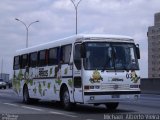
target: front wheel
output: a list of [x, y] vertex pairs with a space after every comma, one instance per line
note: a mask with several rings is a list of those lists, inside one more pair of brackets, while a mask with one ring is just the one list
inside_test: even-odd
[[118, 102], [115, 102], [111, 103], [107, 103], [105, 104], [108, 110], [112, 111], [116, 110], [119, 104]]
[[66, 87], [63, 91], [62, 100], [62, 104], [63, 102], [64, 109], [69, 110], [71, 110], [73, 106], [73, 103], [70, 102], [70, 97], [69, 92], [67, 88]]
[[29, 87], [25, 86], [23, 92], [23, 102], [27, 104], [30, 103], [30, 99], [29, 95], [28, 88]]

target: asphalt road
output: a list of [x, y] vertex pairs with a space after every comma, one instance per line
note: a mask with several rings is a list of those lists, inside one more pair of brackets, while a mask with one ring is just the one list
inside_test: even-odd
[[[145, 117], [142, 115], [152, 114], [160, 114], [160, 95], [151, 95], [143, 94], [139, 100], [140, 101], [134, 102], [120, 103], [119, 107], [118, 108], [114, 113], [110, 111], [106, 110], [105, 106], [101, 105], [102, 106], [82, 105], [78, 104], [74, 109], [73, 111], [66, 111], [58, 104], [54, 102], [48, 101], [41, 101], [33, 104], [27, 105], [23, 103], [22, 102], [22, 98], [18, 97], [14, 93], [11, 89], [8, 90], [0, 89], [0, 120], [14, 120], [29, 120], [27, 119], [33, 120], [37, 119], [38, 120], [85, 120], [94, 120], [115, 119], [118, 117], [125, 117], [120, 115], [131, 115], [136, 115], [135, 117], [136, 117], [140, 114], [141, 116], [138, 117]], [[134, 117], [134, 116], [130, 116], [133, 117]], [[11, 118], [9, 119], [6, 118]]]

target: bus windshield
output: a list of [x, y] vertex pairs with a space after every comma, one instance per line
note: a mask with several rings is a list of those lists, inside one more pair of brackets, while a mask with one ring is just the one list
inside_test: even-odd
[[89, 70], [96, 70], [94, 69], [101, 70], [138, 70], [139, 68], [138, 62], [135, 51], [135, 45], [132, 43], [124, 43], [102, 42], [87, 42], [83, 45], [85, 45], [86, 55], [87, 56], [83, 59], [84, 69]]

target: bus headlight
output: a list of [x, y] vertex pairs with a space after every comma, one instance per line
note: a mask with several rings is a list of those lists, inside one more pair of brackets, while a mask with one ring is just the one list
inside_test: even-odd
[[95, 89], [100, 89], [100, 86], [95, 86]]
[[94, 89], [94, 86], [90, 86], [90, 89]]
[[94, 96], [90, 96], [90, 100], [94, 100], [95, 99]]
[[100, 89], [100, 86], [98, 85], [93, 85], [89, 86], [88, 85], [84, 86], [84, 89], [87, 90], [96, 90]]

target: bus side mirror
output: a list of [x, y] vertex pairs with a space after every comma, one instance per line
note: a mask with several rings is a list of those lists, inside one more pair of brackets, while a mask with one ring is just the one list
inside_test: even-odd
[[86, 49], [84, 44], [81, 44], [81, 58], [86, 58]]
[[136, 51], [137, 59], [140, 59], [140, 53], [139, 44], [137, 44], [136, 47]]

